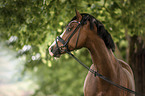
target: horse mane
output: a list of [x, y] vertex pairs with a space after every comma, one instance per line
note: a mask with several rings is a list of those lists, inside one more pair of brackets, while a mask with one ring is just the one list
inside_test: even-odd
[[[107, 48], [112, 50], [114, 53], [115, 49], [115, 45], [113, 40], [111, 36], [107, 30], [106, 30], [104, 26], [101, 22], [91, 15], [86, 13], [83, 13], [81, 14], [82, 18], [86, 18], [88, 16], [89, 17], [88, 21], [90, 22], [90, 29], [93, 30], [94, 28], [94, 24], [95, 24], [97, 28], [97, 32], [98, 36], [102, 38]], [[72, 18], [71, 21], [78, 19], [76, 17], [76, 16]]]

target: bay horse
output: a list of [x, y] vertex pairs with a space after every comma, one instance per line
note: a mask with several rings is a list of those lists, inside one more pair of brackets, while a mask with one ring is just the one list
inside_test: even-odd
[[[113, 41], [111, 36], [105, 28], [103, 24], [92, 16], [88, 14], [84, 13], [80, 14], [76, 9], [76, 16], [74, 16], [67, 26], [65, 31], [59, 36], [56, 39], [53, 43], [49, 48], [49, 54], [52, 56], [56, 57], [60, 57], [60, 55], [66, 53], [66, 49], [67, 50], [71, 51], [80, 49], [84, 47], [88, 49], [91, 55], [92, 61], [93, 63], [90, 68], [98, 72], [108, 78], [112, 81], [120, 85], [135, 91], [134, 76], [132, 70], [128, 64], [123, 61], [118, 59], [114, 56], [113, 52], [115, 49], [115, 45]], [[135, 96], [135, 95], [128, 92], [122, 90], [99, 78], [100, 77], [96, 77], [90, 72], [88, 72], [84, 84], [84, 96]]]

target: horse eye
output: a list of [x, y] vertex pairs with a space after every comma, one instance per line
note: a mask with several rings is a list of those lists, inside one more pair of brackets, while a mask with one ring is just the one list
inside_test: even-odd
[[70, 27], [68, 30], [69, 31], [71, 31]]
[[67, 28], [67, 32], [70, 32], [73, 28], [73, 26], [71, 26]]
[[71, 30], [71, 28], [68, 28], [67, 31], [70, 32]]

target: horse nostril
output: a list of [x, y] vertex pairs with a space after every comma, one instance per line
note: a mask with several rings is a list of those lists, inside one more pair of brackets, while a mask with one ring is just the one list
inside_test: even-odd
[[52, 52], [53, 51], [53, 47], [51, 47], [50, 51]]
[[53, 55], [52, 50], [53, 52], [53, 47], [49, 47], [49, 53], [52, 57]]

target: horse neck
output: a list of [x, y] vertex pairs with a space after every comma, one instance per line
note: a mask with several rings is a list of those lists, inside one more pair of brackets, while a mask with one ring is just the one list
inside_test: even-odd
[[120, 67], [116, 59], [115, 58], [113, 53], [111, 49], [110, 50], [106, 48], [106, 45], [105, 45], [103, 40], [102, 39], [98, 37], [99, 39], [96, 40], [97, 37], [93, 38], [92, 36], [89, 41], [90, 41], [87, 47], [89, 50], [92, 58], [93, 64], [94, 64], [96, 68], [99, 73], [114, 81], [117, 81], [119, 79], [119, 75], [118, 72], [120, 72], [119, 67]]

